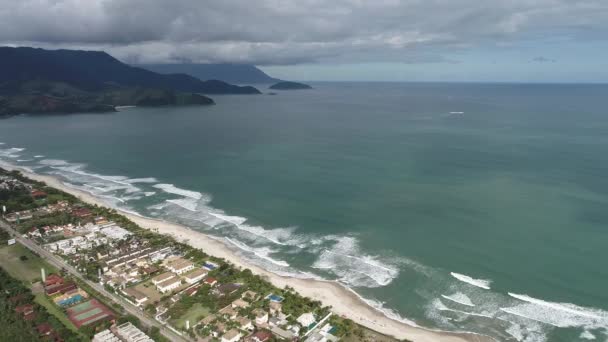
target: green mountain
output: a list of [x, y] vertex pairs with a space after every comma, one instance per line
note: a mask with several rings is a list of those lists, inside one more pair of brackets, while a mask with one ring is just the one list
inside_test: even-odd
[[14, 48], [10, 47], [0, 47], [0, 83], [13, 82], [21, 82], [33, 80], [42, 80], [56, 82], [63, 82], [87, 90], [100, 90], [110, 86], [144, 87], [149, 88], [168, 89], [176, 91], [209, 94], [258, 94], [260, 93], [255, 87], [243, 87], [216, 80], [204, 81], [185, 74], [160, 74], [147, 70], [130, 66], [121, 62], [104, 52], [98, 51], [64, 50], [49, 50], [25, 47]]

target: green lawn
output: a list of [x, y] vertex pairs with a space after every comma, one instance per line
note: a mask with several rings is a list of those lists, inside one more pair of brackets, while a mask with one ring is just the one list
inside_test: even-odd
[[[40, 269], [45, 267], [46, 275], [57, 271], [55, 268], [46, 263], [43, 259], [33, 254], [25, 247], [19, 243], [9, 246], [2, 246], [0, 249], [0, 266], [6, 270], [10, 275], [29, 284], [30, 283], [35, 280], [39, 280], [41, 277]], [[20, 256], [25, 256], [27, 260], [20, 260]]]
[[179, 329], [185, 329], [186, 321], [189, 320], [190, 322], [190, 327], [193, 327], [201, 319], [210, 314], [209, 308], [203, 306], [199, 303], [195, 303], [184, 315], [172, 322], [173, 326]]
[[35, 302], [46, 308], [48, 312], [57, 318], [69, 329], [77, 333], [78, 333], [78, 329], [74, 325], [67, 317], [65, 313], [56, 305], [43, 293], [40, 293], [35, 295]]

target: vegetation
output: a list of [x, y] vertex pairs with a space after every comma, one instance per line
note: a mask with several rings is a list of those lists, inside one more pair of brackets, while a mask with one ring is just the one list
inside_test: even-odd
[[[36, 328], [39, 324], [48, 323], [56, 334], [62, 338], [65, 342], [78, 341], [83, 341], [82, 337], [67, 328], [53, 315], [49, 314], [47, 309], [33, 301], [34, 297], [28, 288], [27, 288], [19, 281], [8, 274], [4, 269], [0, 268], [0, 286], [3, 290], [0, 294], [0, 321], [4, 324], [3, 329], [0, 329], [0, 341], [36, 341], [40, 339]], [[32, 304], [34, 313], [32, 320], [25, 320], [23, 314], [16, 311], [17, 306]]]
[[[2, 267], [12, 276], [28, 284], [39, 280], [41, 276], [40, 268], [44, 268], [48, 275], [53, 272], [56, 272], [55, 268], [48, 264], [42, 259], [20, 244], [15, 244], [10, 246], [3, 246], [0, 250], [0, 260], [2, 260]], [[25, 256], [24, 260], [21, 258]]]

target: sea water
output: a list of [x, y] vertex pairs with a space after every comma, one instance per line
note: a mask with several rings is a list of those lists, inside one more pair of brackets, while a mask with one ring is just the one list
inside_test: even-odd
[[608, 336], [608, 118], [605, 102], [608, 85], [361, 83], [314, 83], [314, 90], [281, 92], [276, 96], [215, 96], [216, 106], [200, 107], [126, 108], [117, 113], [40, 116], [24, 115], [0, 120], [0, 160], [59, 177], [68, 185], [93, 194], [109, 204], [142, 215], [183, 223], [223, 241], [246, 259], [281, 275], [336, 280], [391, 317], [430, 328], [484, 333], [506, 341], [551, 341], [606, 340]]

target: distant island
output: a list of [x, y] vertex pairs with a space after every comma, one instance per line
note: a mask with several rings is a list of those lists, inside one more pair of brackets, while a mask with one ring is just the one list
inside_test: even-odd
[[177, 105], [211, 105], [214, 101], [204, 95], [211, 94], [261, 94], [259, 90], [250, 86], [239, 86], [216, 80], [203, 81], [197, 78], [183, 74], [164, 75], [147, 70], [130, 66], [121, 62], [104, 52], [98, 51], [64, 50], [51, 50], [23, 47], [0, 47], [0, 116], [14, 115], [22, 113], [40, 114], [51, 113], [108, 112], [115, 111], [115, 106], [127, 105], [148, 106]]
[[269, 87], [269, 89], [278, 90], [294, 90], [307, 89], [311, 89], [313, 88], [309, 85], [302, 83], [286, 81], [284, 81], [276, 83]]
[[133, 65], [162, 74], [169, 74], [178, 73], [187, 74], [203, 80], [220, 80], [226, 82], [238, 84], [266, 84], [280, 82], [281, 80], [271, 77], [255, 66], [250, 64], [233, 64], [229, 63], [207, 64], [198, 64], [187, 63], [183, 64], [149, 64]]

